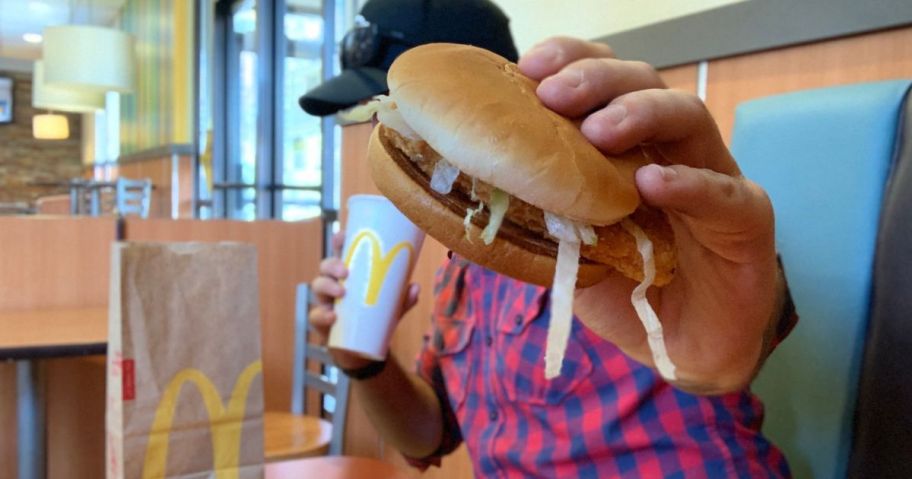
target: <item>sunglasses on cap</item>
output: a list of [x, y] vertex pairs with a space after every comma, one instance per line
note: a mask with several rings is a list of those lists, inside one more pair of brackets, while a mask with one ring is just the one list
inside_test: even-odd
[[417, 44], [405, 40], [405, 34], [401, 32], [382, 28], [377, 25], [368, 23], [362, 16], [356, 19], [356, 26], [346, 33], [342, 40], [340, 57], [342, 69], [348, 69], [369, 66], [379, 67], [382, 61], [387, 47], [391, 44], [410, 46], [417, 46]]

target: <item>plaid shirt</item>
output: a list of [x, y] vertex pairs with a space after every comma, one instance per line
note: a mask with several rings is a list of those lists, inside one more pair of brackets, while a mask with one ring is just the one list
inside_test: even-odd
[[443, 407], [445, 428], [442, 446], [430, 458], [408, 460], [418, 468], [439, 464], [440, 457], [454, 450], [462, 440], [467, 444], [477, 477], [630, 478], [790, 477], [785, 457], [759, 433], [764, 411], [761, 402], [747, 391], [712, 397], [693, 396], [667, 385], [656, 372], [631, 359], [575, 320], [560, 377], [550, 382], [544, 378], [544, 352], [549, 321], [548, 289], [522, 283], [455, 257], [437, 273], [433, 325], [418, 359], [418, 372], [437, 392]]

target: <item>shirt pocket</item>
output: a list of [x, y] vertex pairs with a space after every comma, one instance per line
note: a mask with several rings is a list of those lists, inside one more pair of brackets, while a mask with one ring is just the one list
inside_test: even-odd
[[434, 349], [447, 393], [454, 410], [458, 409], [465, 401], [472, 365], [469, 352], [475, 329], [475, 321], [471, 306], [467, 298], [460, 294], [437, 296], [433, 319], [434, 327], [432, 339]]
[[507, 296], [498, 327], [500, 344], [502, 348], [500, 355], [503, 366], [501, 377], [507, 398], [511, 401], [541, 406], [560, 404], [567, 396], [577, 392], [586, 383], [593, 371], [593, 364], [582, 336], [581, 324], [574, 318], [570, 336], [559, 376], [551, 380], [545, 379], [545, 354], [547, 333], [550, 317], [548, 298], [550, 291], [544, 290], [537, 295], [522, 290]]

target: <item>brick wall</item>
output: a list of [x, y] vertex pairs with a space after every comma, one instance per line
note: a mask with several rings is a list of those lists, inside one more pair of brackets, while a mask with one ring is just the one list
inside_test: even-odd
[[0, 123], [0, 202], [24, 202], [31, 203], [38, 197], [46, 195], [64, 193], [66, 189], [29, 186], [29, 183], [62, 181], [80, 175], [82, 171], [81, 158], [81, 114], [67, 114], [70, 131], [69, 140], [38, 140], [32, 137], [32, 118], [34, 114], [47, 112], [33, 109], [31, 103], [31, 74], [25, 73], [0, 71], [0, 76], [12, 77], [14, 83], [13, 90], [13, 123]]

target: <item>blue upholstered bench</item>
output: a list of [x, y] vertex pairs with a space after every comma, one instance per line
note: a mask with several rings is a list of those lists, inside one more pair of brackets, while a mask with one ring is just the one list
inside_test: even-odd
[[801, 321], [791, 335], [770, 358], [753, 387], [767, 405], [766, 433], [783, 448], [797, 478], [888, 477], [912, 478], [912, 157], [912, 109], [908, 100], [910, 80], [858, 84], [797, 92], [745, 102], [737, 110], [732, 149], [745, 174], [768, 190], [776, 212], [777, 240]]

